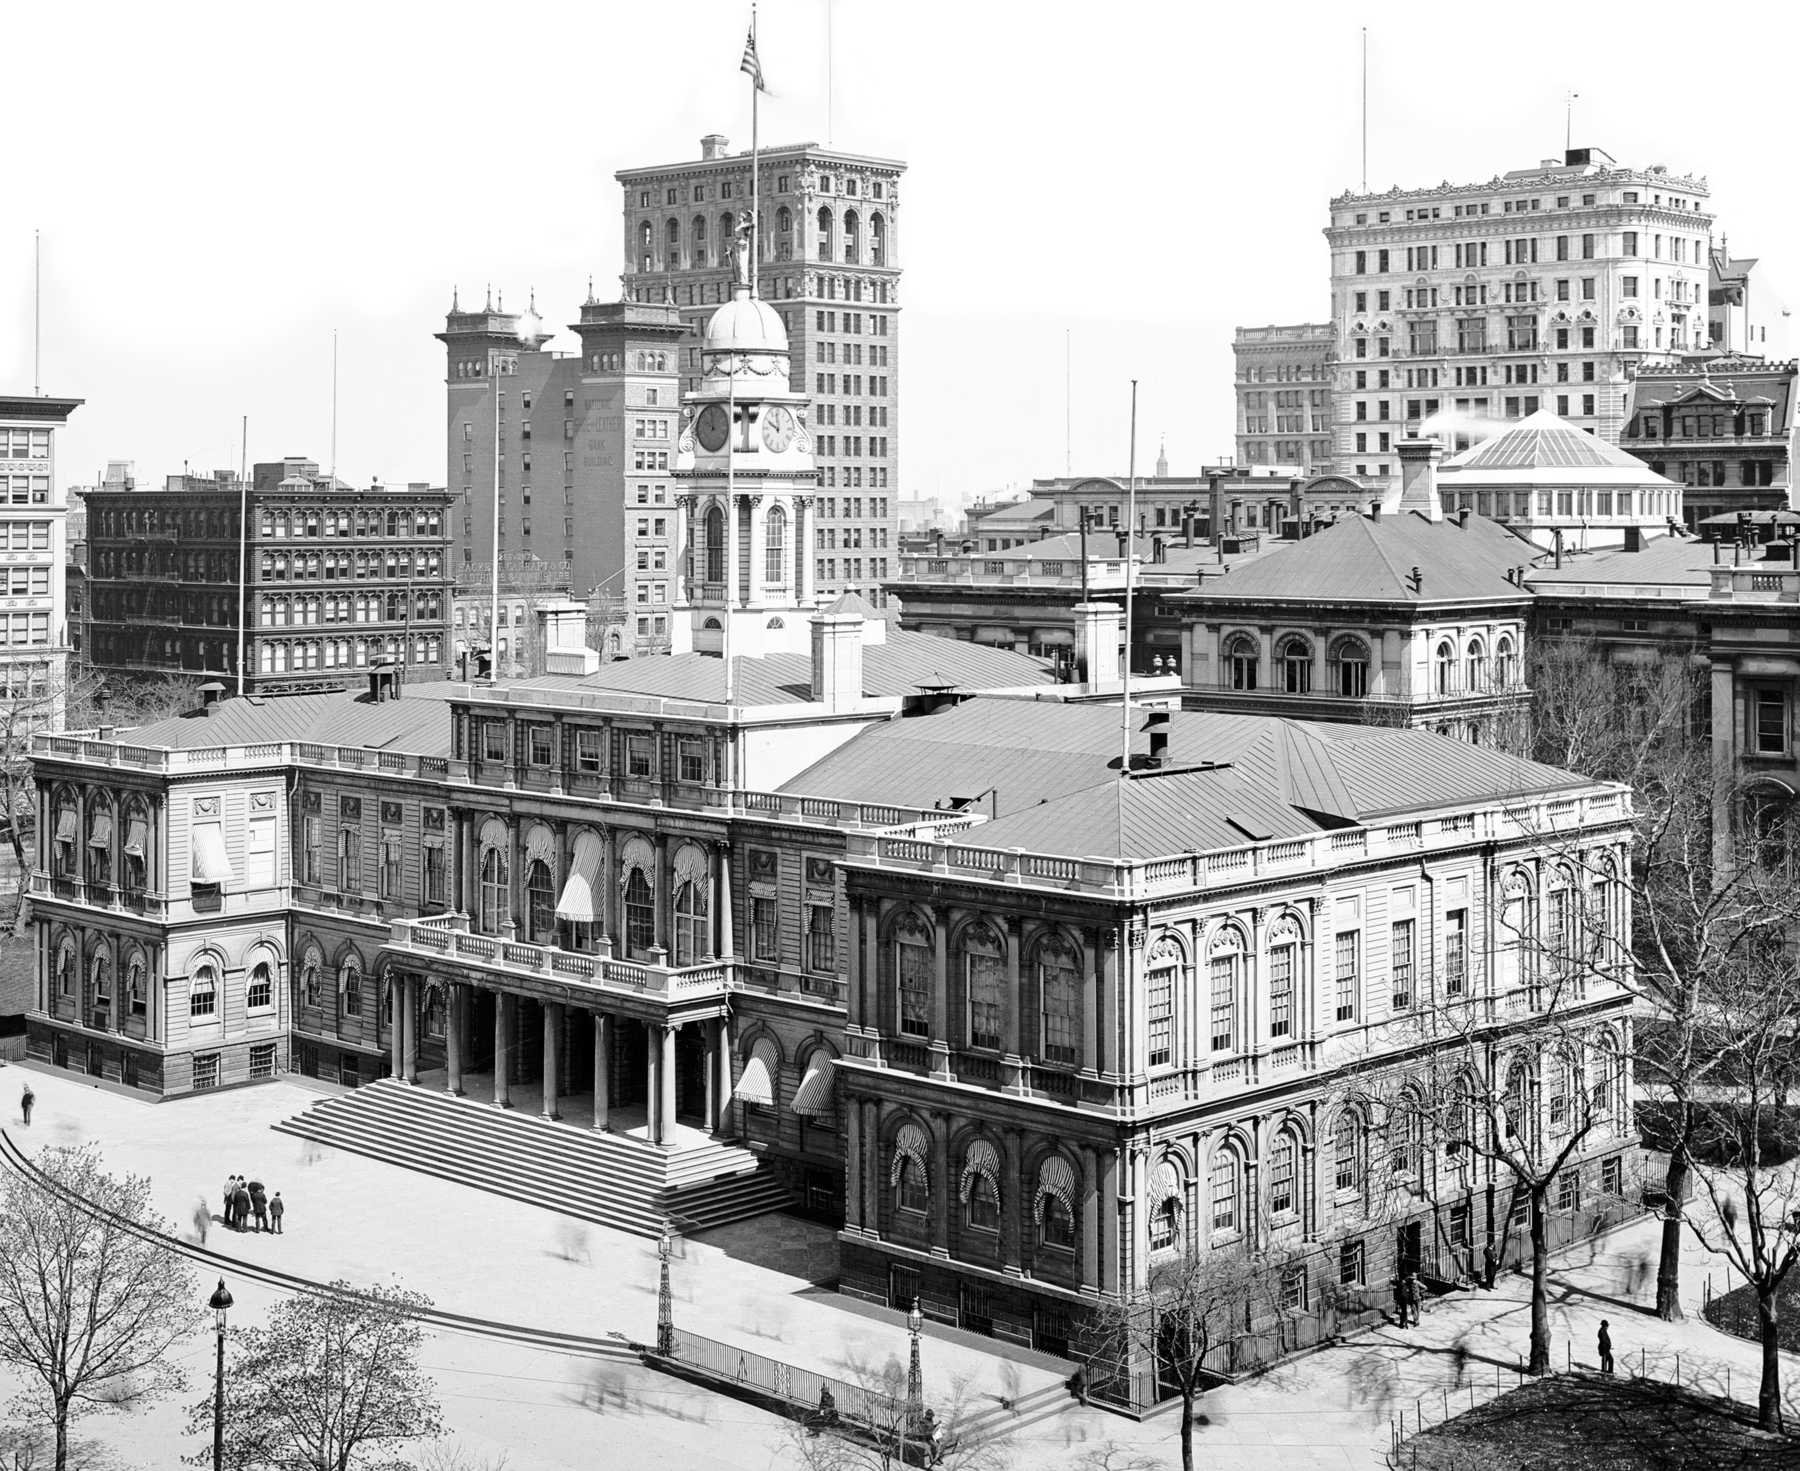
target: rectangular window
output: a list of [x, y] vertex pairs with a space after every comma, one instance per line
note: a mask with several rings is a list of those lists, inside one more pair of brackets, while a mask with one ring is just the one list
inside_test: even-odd
[[380, 898], [387, 900], [398, 900], [402, 893], [402, 832], [395, 829], [386, 829], [381, 833], [380, 846]]
[[899, 1027], [902, 1034], [924, 1037], [931, 1035], [931, 991], [934, 968], [933, 950], [929, 946], [902, 940], [896, 944], [896, 959], [899, 1011]]
[[445, 847], [440, 843], [426, 845], [422, 851], [422, 902], [428, 906], [441, 906], [445, 903], [446, 878]]
[[1414, 920], [1398, 920], [1392, 925], [1390, 958], [1392, 985], [1392, 1006], [1394, 1010], [1405, 1010], [1413, 1004], [1415, 975], [1414, 948], [1415, 935]]
[[1235, 954], [1214, 956], [1210, 963], [1211, 1001], [1211, 1021], [1210, 1048], [1215, 1052], [1232, 1050], [1234, 1043], [1235, 995], [1237, 983], [1237, 958]]
[[633, 778], [650, 778], [653, 773], [653, 756], [651, 738], [642, 736], [629, 736], [627, 740], [627, 775]]
[[503, 762], [507, 759], [507, 729], [504, 722], [491, 720], [483, 723], [483, 760]]
[[252, 1046], [249, 1050], [249, 1075], [252, 1080], [261, 1080], [273, 1078], [275, 1074], [276, 1056], [276, 1045], [272, 1042]]
[[1149, 972], [1147, 990], [1148, 1020], [1148, 1065], [1154, 1067], [1168, 1066], [1171, 1060], [1172, 1028], [1172, 1008], [1175, 972], [1172, 967]]
[[362, 880], [360, 861], [360, 831], [353, 827], [345, 827], [340, 830], [338, 873], [338, 885], [340, 892], [350, 895], [361, 894]]
[[1334, 952], [1335, 962], [1336, 1016], [1337, 1021], [1354, 1021], [1358, 1017], [1360, 993], [1360, 931], [1352, 931], [1336, 935]]
[[808, 969], [818, 972], [832, 973], [836, 970], [835, 912], [832, 906], [814, 904], [807, 907], [807, 944], [806, 961]]
[[578, 771], [589, 774], [597, 774], [602, 770], [601, 745], [602, 731], [590, 729], [579, 729], [576, 734], [577, 745], [576, 762]]
[[1362, 1287], [1365, 1278], [1364, 1243], [1359, 1239], [1349, 1239], [1340, 1243], [1339, 1258], [1339, 1282], [1342, 1287]]
[[1781, 755], [1787, 750], [1787, 701], [1785, 692], [1777, 689], [1759, 689], [1754, 691], [1752, 711], [1752, 748], [1756, 754]]
[[552, 730], [550, 726], [541, 724], [534, 724], [528, 727], [528, 759], [531, 766], [548, 767], [552, 760]]
[[220, 1056], [216, 1053], [194, 1055], [193, 1063], [193, 1086], [196, 1091], [218, 1087], [220, 1077]]
[[778, 901], [772, 897], [754, 896], [751, 901], [753, 954], [755, 959], [773, 961], [780, 960]]
[[1557, 1173], [1555, 1186], [1556, 1196], [1555, 1209], [1560, 1213], [1572, 1213], [1580, 1207], [1580, 1182], [1578, 1169], [1570, 1168]]
[[1270, 950], [1270, 1034], [1272, 1038], [1291, 1036], [1293, 1003], [1293, 969], [1295, 946], [1283, 944]]
[[1445, 917], [1445, 991], [1447, 996], [1459, 996], [1464, 993], [1466, 984], [1468, 912], [1465, 908], [1448, 911]]
[[700, 783], [705, 781], [705, 754], [703, 741], [684, 738], [678, 741], [678, 752], [680, 779], [688, 783]]
[[303, 883], [316, 886], [320, 881], [322, 830], [322, 818], [316, 813], [309, 812], [303, 818]]

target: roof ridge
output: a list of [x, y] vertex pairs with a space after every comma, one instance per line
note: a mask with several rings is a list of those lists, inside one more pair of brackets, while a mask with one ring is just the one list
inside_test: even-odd
[[[1399, 587], [1402, 596], [1414, 599], [1422, 598], [1422, 586], [1417, 589], [1412, 588], [1407, 574], [1394, 565], [1374, 528], [1378, 524], [1370, 521], [1358, 514], [1356, 519], [1361, 525], [1368, 542]], [[1433, 524], [1422, 520], [1422, 524]]]

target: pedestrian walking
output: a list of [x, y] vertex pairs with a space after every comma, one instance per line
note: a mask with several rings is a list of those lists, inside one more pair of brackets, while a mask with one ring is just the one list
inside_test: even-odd
[[211, 1216], [203, 1196], [195, 1204], [193, 1218], [193, 1222], [199, 1244], [205, 1245], [211, 1221]]
[[1408, 1284], [1404, 1277], [1398, 1276], [1394, 1279], [1393, 1292], [1397, 1325], [1403, 1328], [1408, 1326], [1407, 1304], [1408, 1300]]
[[1601, 1372], [1610, 1375], [1614, 1374], [1614, 1365], [1613, 1350], [1608, 1321], [1603, 1319], [1599, 1327], [1597, 1340]]
[[1420, 1326], [1422, 1310], [1426, 1295], [1421, 1279], [1415, 1272], [1409, 1279], [1409, 1295], [1414, 1326]]
[[35, 1101], [35, 1096], [28, 1082], [23, 1087], [21, 1098], [21, 1112], [24, 1126], [29, 1126], [31, 1122], [31, 1116]]
[[273, 1234], [282, 1234], [282, 1224], [285, 1208], [280, 1192], [276, 1191], [269, 1203], [268, 1210]]

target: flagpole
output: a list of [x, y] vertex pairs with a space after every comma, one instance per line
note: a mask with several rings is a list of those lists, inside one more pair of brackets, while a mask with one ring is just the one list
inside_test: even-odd
[[[760, 60], [758, 55], [758, 75], [751, 75], [752, 97], [752, 163], [751, 186], [751, 251], [750, 294], [753, 299], [759, 297], [760, 258], [759, 165], [759, 126]], [[754, 52], [756, 40], [756, 6], [752, 4], [751, 45]]]

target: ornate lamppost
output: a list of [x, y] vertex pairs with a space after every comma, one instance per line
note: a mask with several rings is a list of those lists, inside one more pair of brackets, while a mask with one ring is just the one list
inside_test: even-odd
[[660, 1273], [657, 1336], [657, 1351], [660, 1356], [672, 1357], [674, 1353], [674, 1328], [672, 1316], [672, 1296], [669, 1265], [672, 1246], [671, 1235], [666, 1221], [658, 1242]]
[[917, 1417], [922, 1405], [922, 1379], [920, 1349], [920, 1340], [923, 1322], [923, 1316], [916, 1297], [907, 1319], [910, 1335], [910, 1354], [907, 1387], [907, 1396], [910, 1416]]
[[227, 1311], [233, 1304], [233, 1299], [221, 1276], [217, 1288], [208, 1301], [208, 1306], [215, 1314], [217, 1349], [215, 1390], [213, 1463], [214, 1471], [223, 1471], [224, 1423], [224, 1363]]

